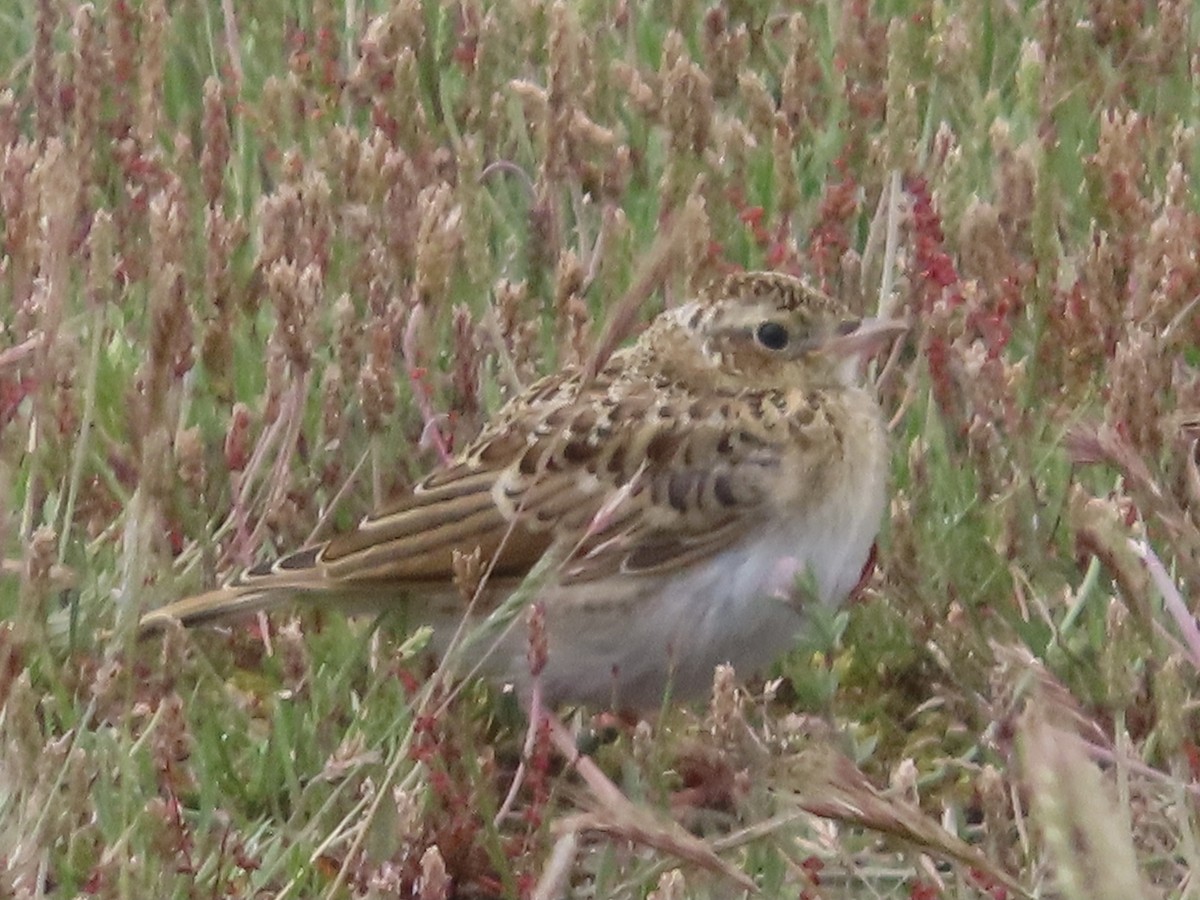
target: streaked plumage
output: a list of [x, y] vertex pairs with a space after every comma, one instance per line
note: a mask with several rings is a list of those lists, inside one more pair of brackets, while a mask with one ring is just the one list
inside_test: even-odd
[[[753, 272], [730, 277], [700, 298], [659, 315], [634, 346], [617, 352], [593, 378], [573, 367], [546, 377], [506, 404], [453, 464], [433, 472], [408, 495], [365, 519], [355, 531], [255, 568], [234, 585], [167, 605], [142, 619], [147, 630], [175, 618], [188, 625], [276, 605], [295, 596], [355, 608], [404, 603], [410, 620], [433, 624], [435, 650], [446, 645], [466, 606], [452, 582], [452, 552], [481, 550], [483, 562], [495, 561], [477, 615], [495, 607], [550, 549], [562, 560], [538, 592], [545, 611], [549, 657], [541, 679], [546, 700], [644, 707], [658, 705], [668, 683], [677, 698], [707, 691], [715, 664], [729, 661], [747, 675], [790, 647], [805, 618], [791, 591], [796, 577], [809, 571], [823, 602], [840, 602], [857, 581], [881, 522], [889, 457], [879, 411], [871, 394], [853, 384], [860, 358], [902, 330], [896, 323], [862, 322], [795, 278]], [[514, 628], [485, 662], [484, 671], [522, 686], [529, 680], [524, 628]]]

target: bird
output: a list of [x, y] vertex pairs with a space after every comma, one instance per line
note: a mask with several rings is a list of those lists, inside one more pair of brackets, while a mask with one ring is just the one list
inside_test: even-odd
[[[795, 644], [815, 604], [838, 605], [858, 583], [880, 530], [887, 502], [890, 455], [882, 412], [872, 390], [860, 383], [864, 360], [898, 338], [908, 327], [902, 320], [855, 316], [845, 304], [799, 278], [775, 272], [739, 272], [720, 279], [654, 318], [635, 341], [598, 366], [570, 365], [542, 378], [508, 400], [460, 453], [350, 531], [253, 567], [231, 585], [167, 604], [142, 616], [141, 631], [202, 624], [300, 601], [351, 612], [403, 609], [407, 621], [431, 626], [430, 648], [444, 654], [461, 623], [478, 624], [523, 588], [538, 608], [545, 655], [536, 668], [529, 661], [530, 619], [521, 616], [478, 652], [476, 670], [523, 693], [537, 686], [542, 702], [638, 711], [707, 695], [716, 665], [729, 664], [742, 676], [759, 673]], [[487, 574], [472, 603], [454, 582], [455, 559], [477, 553]]]

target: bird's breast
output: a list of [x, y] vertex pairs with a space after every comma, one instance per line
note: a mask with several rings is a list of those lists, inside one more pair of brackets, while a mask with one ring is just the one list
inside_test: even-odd
[[840, 602], [858, 581], [880, 527], [886, 503], [890, 461], [885, 430], [877, 403], [863, 391], [847, 391], [836, 406], [824, 410], [823, 419], [812, 423], [813, 439], [798, 441], [784, 463], [775, 496], [776, 526], [762, 531], [755, 552], [764, 561], [789, 557], [788, 546], [799, 567], [796, 574], [811, 573], [824, 602]]

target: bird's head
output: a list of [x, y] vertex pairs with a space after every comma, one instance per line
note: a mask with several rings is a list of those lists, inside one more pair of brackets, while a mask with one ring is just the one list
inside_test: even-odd
[[709, 381], [711, 387], [766, 389], [795, 387], [828, 388], [856, 384], [863, 360], [907, 329], [905, 323], [894, 320], [864, 318], [851, 314], [843, 304], [798, 279], [784, 274], [759, 272], [734, 274], [710, 288], [696, 300], [664, 313], [647, 334], [653, 353], [668, 377]]

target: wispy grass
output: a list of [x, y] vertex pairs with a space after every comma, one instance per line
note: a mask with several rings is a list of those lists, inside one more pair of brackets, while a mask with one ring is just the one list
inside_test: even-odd
[[[807, 3], [800, 12], [765, 5], [537, 4], [175, 4], [39, 0], [0, 13], [0, 219], [0, 556], [0, 892], [24, 896], [729, 896], [732, 884], [669, 823], [682, 822], [769, 896], [1188, 896], [1197, 855], [1195, 629], [1188, 606], [1200, 579], [1200, 476], [1196, 454], [1200, 211], [1194, 202], [1197, 26], [1190, 4]], [[742, 696], [721, 680], [710, 709], [674, 709], [590, 749], [635, 805], [604, 804], [502, 695], [474, 682], [436, 698], [408, 633], [303, 614], [256, 627], [136, 643], [130, 629], [139, 611], [222, 578], [264, 554], [349, 525], [463, 444], [513, 387], [568, 360], [590, 360], [639, 320], [736, 266], [798, 271], [869, 309], [881, 302], [914, 320], [913, 338], [881, 384], [895, 443], [893, 507], [866, 590], [846, 609], [819, 618], [774, 679]], [[525, 749], [524, 782], [510, 814], [495, 821]]]

